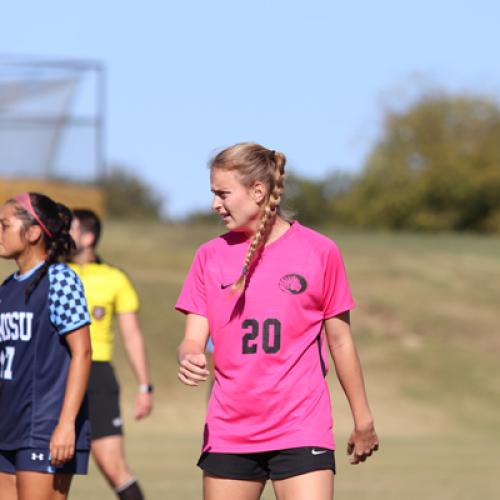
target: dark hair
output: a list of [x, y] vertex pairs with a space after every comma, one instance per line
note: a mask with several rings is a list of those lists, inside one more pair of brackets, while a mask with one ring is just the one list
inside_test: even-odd
[[100, 240], [101, 232], [101, 223], [100, 219], [97, 214], [93, 211], [89, 209], [73, 209], [73, 216], [79, 221], [82, 232], [89, 232], [94, 235], [93, 248], [95, 248]]
[[[47, 258], [45, 262], [37, 272], [25, 292], [27, 301], [30, 295], [44, 276], [50, 265], [60, 261], [64, 261], [68, 258], [75, 246], [74, 242], [70, 235], [70, 231], [72, 219], [72, 213], [69, 208], [62, 204], [56, 202], [47, 196], [40, 193], [30, 192], [29, 195], [31, 204], [36, 214], [48, 231], [50, 235], [45, 231], [42, 232], [44, 246], [47, 253]], [[23, 222], [23, 226], [25, 230], [34, 225], [40, 225], [34, 216], [22, 206], [18, 205], [16, 200], [12, 199], [8, 202], [16, 204], [16, 214]]]

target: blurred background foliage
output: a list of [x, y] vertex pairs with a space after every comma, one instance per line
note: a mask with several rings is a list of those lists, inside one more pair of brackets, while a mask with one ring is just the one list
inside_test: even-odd
[[98, 183], [103, 191], [105, 202], [105, 210], [108, 216], [114, 219], [145, 219], [153, 221], [161, 219], [162, 215], [162, 206], [164, 199], [150, 186], [141, 179], [139, 175], [121, 165], [111, 165], [108, 175]]
[[346, 196], [332, 200], [333, 205], [346, 220], [356, 225], [397, 229], [409, 229], [498, 231], [500, 226], [500, 108], [494, 100], [471, 96], [451, 96], [444, 94], [431, 94], [424, 97], [404, 112], [387, 112], [382, 136], [370, 155], [363, 171]]
[[[331, 224], [338, 226], [403, 230], [499, 232], [500, 227], [500, 107], [495, 99], [483, 96], [449, 94], [443, 91], [433, 90], [424, 93], [415, 101], [401, 110], [385, 109], [380, 138], [371, 150], [362, 169], [357, 173], [333, 170], [323, 178], [313, 179], [293, 172], [293, 166], [289, 167], [283, 207], [303, 223], [311, 225]], [[207, 211], [196, 211], [187, 217], [188, 222], [200, 224], [214, 219]]]

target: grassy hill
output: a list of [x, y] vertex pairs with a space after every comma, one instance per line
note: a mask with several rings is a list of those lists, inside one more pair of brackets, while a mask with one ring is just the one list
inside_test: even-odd
[[[500, 295], [500, 238], [449, 234], [433, 235], [345, 232], [334, 233], [323, 227], [323, 232], [334, 238], [342, 249], [357, 306], [353, 314], [353, 330], [363, 364], [369, 395], [381, 440], [381, 450], [363, 466], [350, 467], [343, 453], [351, 422], [345, 399], [334, 376], [330, 375], [336, 424], [338, 474], [336, 480], [336, 498], [388, 500], [394, 499], [465, 500], [475, 495], [484, 498], [496, 498], [500, 465], [500, 373], [499, 369], [500, 337], [498, 302]], [[194, 464], [199, 450], [206, 390], [183, 387], [176, 380], [175, 350], [182, 336], [183, 317], [172, 309], [196, 247], [219, 232], [221, 227], [188, 227], [109, 222], [106, 227], [101, 252], [103, 259], [125, 268], [139, 290], [142, 303], [141, 320], [146, 337], [157, 391], [155, 413], [147, 421], [136, 423], [130, 419], [135, 383], [117, 340], [116, 365], [122, 383], [128, 456], [150, 499], [200, 499], [200, 475]], [[114, 498], [93, 468], [89, 478], [76, 478], [71, 498]], [[5, 275], [12, 266], [1, 261], [0, 272]], [[264, 498], [273, 498], [269, 488]]]

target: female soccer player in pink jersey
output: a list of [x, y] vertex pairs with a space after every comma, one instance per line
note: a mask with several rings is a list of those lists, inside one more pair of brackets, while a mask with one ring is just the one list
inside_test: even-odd
[[366, 396], [361, 368], [349, 327], [349, 311], [354, 307], [341, 255], [333, 241], [318, 233], [284, 217], [278, 209], [284, 188], [285, 155], [256, 144], [242, 142], [222, 151], [211, 161], [211, 188], [214, 195], [212, 207], [223, 220], [229, 232], [202, 245], [197, 252], [175, 308], [186, 314], [185, 337], [178, 350], [179, 378], [186, 385], [195, 386], [208, 378], [208, 371], [204, 351], [209, 334], [213, 340], [215, 380], [208, 407], [202, 452], [198, 465], [204, 470], [204, 500], [254, 500], [260, 497], [267, 479], [271, 478], [277, 499], [327, 500], [332, 498], [335, 466], [330, 395], [325, 377], [328, 369], [326, 343], [332, 356], [338, 377], [349, 401], [354, 421], [354, 429], [347, 444], [352, 464], [362, 462], [378, 448], [378, 440]]

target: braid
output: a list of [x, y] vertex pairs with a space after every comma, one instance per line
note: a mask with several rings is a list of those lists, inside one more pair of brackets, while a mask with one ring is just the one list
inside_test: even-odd
[[232, 287], [233, 291], [242, 291], [245, 286], [248, 273], [252, 262], [257, 251], [264, 246], [275, 218], [278, 212], [282, 194], [284, 189], [284, 181], [285, 177], [284, 170], [286, 159], [282, 153], [270, 151], [269, 158], [269, 164], [273, 171], [272, 180], [272, 186], [267, 204], [266, 204], [261, 222], [253, 238], [246, 255], [241, 275]]

